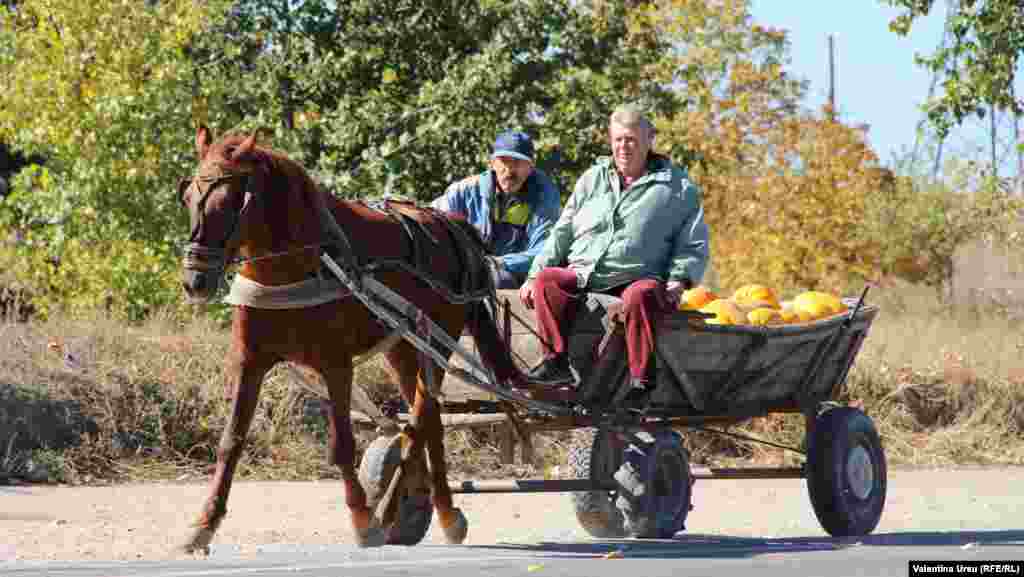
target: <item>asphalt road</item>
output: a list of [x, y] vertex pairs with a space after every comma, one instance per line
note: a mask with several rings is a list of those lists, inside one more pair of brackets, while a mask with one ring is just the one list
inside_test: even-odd
[[[236, 485], [235, 516], [229, 516], [208, 558], [122, 561], [85, 561], [59, 555], [48, 561], [0, 561], [0, 574], [5, 577], [50, 576], [83, 577], [256, 577], [278, 575], [308, 577], [426, 575], [453, 577], [523, 575], [540, 577], [566, 575], [601, 577], [782, 575], [851, 576], [907, 576], [910, 560], [1024, 560], [1024, 468], [920, 471], [890, 471], [888, 502], [876, 533], [862, 538], [832, 539], [817, 524], [801, 480], [708, 481], [695, 486], [695, 509], [688, 521], [688, 531], [664, 541], [589, 540], [576, 525], [566, 495], [487, 495], [458, 497], [471, 521], [470, 544], [458, 547], [440, 545], [435, 526], [421, 546], [361, 550], [322, 533], [330, 523], [344, 528], [344, 508], [325, 509], [320, 495], [338, 501], [337, 486], [312, 483]], [[109, 512], [117, 530], [100, 536], [106, 522], [87, 520], [107, 490], [98, 488], [73, 495], [84, 515], [80, 518], [70, 503], [63, 511], [44, 511], [65, 488], [33, 493], [0, 492], [0, 541], [29, 543], [28, 532], [37, 531], [40, 540], [77, 533], [129, 545], [142, 542], [144, 527], [116, 509]], [[140, 495], [178, 508], [175, 495], [190, 508], [202, 488], [190, 486], [142, 486], [110, 489], [121, 500], [135, 499], [134, 514], [155, 524], [189, 516], [162, 512], [157, 505], [141, 505]], [[267, 542], [268, 526], [298, 520], [307, 527], [289, 541]], [[261, 503], [268, 520], [244, 516], [254, 503]], [[161, 529], [176, 538], [184, 534], [181, 528], [168, 526]], [[67, 518], [66, 524], [55, 527], [53, 517]]]
[[716, 536], [681, 536], [672, 541], [629, 541], [459, 547], [434, 546], [392, 547], [364, 551], [347, 546], [321, 547], [269, 547], [259, 556], [236, 556], [228, 552], [214, 552], [206, 561], [18, 564], [3, 569], [7, 577], [49, 576], [58, 577], [252, 577], [279, 575], [310, 577], [377, 577], [407, 575], [443, 575], [447, 577], [506, 576], [534, 575], [538, 577], [569, 575], [596, 577], [620, 577], [624, 575], [677, 577], [759, 575], [764, 577], [806, 575], [837, 577], [854, 576], [907, 576], [910, 560], [1024, 560], [1024, 531], [991, 531], [983, 532], [915, 533], [881, 534], [862, 539], [838, 541], [818, 538], [775, 539], [732, 538]]

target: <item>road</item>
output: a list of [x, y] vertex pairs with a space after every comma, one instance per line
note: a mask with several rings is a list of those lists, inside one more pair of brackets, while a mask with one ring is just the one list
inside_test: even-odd
[[873, 535], [855, 539], [831, 539], [818, 526], [801, 480], [722, 480], [699, 482], [687, 531], [667, 541], [592, 540], [576, 526], [566, 495], [478, 495], [457, 497], [471, 522], [469, 542], [461, 547], [443, 546], [435, 526], [421, 546], [359, 550], [346, 543], [347, 520], [337, 483], [238, 483], [233, 492], [230, 511], [209, 557], [197, 559], [158, 554], [180, 540], [206, 489], [200, 484], [144, 485], [98, 488], [0, 487], [0, 559], [0, 574], [10, 577], [45, 575], [73, 577], [154, 576], [207, 577], [293, 575], [302, 577], [420, 575], [463, 577], [482, 575], [576, 575], [596, 577], [710, 575], [823, 575], [834, 577], [853, 575], [909, 575], [908, 560], [1024, 560], [1024, 468], [890, 471], [888, 500], [881, 524]]

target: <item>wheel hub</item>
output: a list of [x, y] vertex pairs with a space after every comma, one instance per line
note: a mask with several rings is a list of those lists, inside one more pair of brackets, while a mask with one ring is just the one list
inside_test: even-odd
[[846, 469], [847, 475], [847, 481], [851, 491], [859, 500], [866, 500], [871, 494], [874, 484], [874, 468], [870, 453], [864, 446], [858, 445], [851, 450], [848, 456]]

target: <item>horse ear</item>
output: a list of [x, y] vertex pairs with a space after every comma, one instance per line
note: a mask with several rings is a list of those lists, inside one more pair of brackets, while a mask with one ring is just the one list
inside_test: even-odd
[[197, 130], [195, 139], [196, 151], [199, 159], [204, 158], [209, 150], [211, 142], [210, 131], [206, 125], [200, 124]]

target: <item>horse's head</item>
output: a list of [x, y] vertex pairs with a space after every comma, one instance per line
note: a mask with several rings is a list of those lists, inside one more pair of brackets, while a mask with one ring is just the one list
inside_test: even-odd
[[179, 184], [180, 200], [190, 213], [191, 232], [184, 256], [183, 288], [191, 300], [208, 301], [218, 288], [227, 265], [237, 252], [240, 241], [240, 230], [244, 225], [243, 221], [253, 195], [252, 187], [255, 174], [261, 170], [260, 152], [255, 148], [255, 136], [230, 136], [211, 143], [210, 131], [202, 125], [195, 136], [199, 167], [195, 175]]

